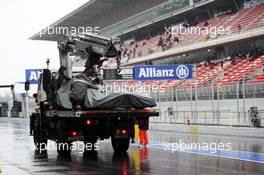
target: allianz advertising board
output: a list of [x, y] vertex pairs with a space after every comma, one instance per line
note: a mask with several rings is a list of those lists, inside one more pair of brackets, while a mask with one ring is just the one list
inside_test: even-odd
[[184, 79], [192, 79], [192, 65], [165, 65], [163, 66], [138, 66], [134, 67], [134, 79], [137, 80], [168, 80], [173, 79], [177, 80]]
[[26, 81], [29, 81], [31, 85], [32, 84], [38, 84], [38, 80], [42, 71], [42, 69], [26, 69], [25, 71], [26, 77]]

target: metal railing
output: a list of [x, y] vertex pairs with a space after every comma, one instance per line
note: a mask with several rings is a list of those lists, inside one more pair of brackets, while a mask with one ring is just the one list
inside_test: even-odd
[[[238, 112], [224, 111], [215, 112], [213, 111], [198, 111], [194, 112], [188, 111], [171, 111], [173, 112], [163, 111], [165, 112], [161, 112], [159, 117], [156, 117], [150, 118], [150, 122], [153, 123], [157, 123], [178, 124], [188, 124], [188, 119], [191, 124], [202, 125], [208, 125], [229, 126], [239, 126], [254, 127], [252, 120], [247, 111], [246, 113], [240, 112], [240, 114], [236, 113]], [[259, 115], [258, 119], [260, 122], [260, 126], [263, 127], [264, 125], [264, 111], [260, 111], [258, 117]]]
[[191, 87], [187, 89], [182, 89], [179, 87], [172, 88], [163, 93], [159, 92], [150, 94], [157, 101], [157, 109], [161, 115], [151, 120], [151, 122], [172, 123], [187, 123], [188, 119], [195, 124], [216, 125], [245, 126], [253, 126], [247, 110], [252, 106], [257, 106], [258, 108], [261, 125], [264, 126], [264, 120], [263, 122], [264, 112], [264, 83], [251, 83], [239, 82], [235, 84], [219, 86], [195, 87]]
[[181, 87], [173, 87], [164, 92], [153, 93], [149, 94], [154, 98], [155, 98], [157, 102], [176, 101], [196, 100], [210, 100], [215, 99], [213, 100], [222, 99], [235, 99], [240, 98], [238, 99], [249, 98], [264, 98], [264, 82], [262, 83], [246, 83], [242, 81], [229, 85], [205, 86], [201, 87], [192, 87], [185, 89], [181, 89]]

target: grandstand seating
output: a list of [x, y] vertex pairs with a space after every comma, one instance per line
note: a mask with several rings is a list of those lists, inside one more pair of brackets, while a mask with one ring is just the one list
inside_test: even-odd
[[[181, 89], [185, 89], [197, 87], [208, 86], [227, 85], [236, 83], [241, 80], [244, 80], [251, 83], [260, 82], [264, 82], [264, 55], [253, 59], [252, 57], [236, 58], [231, 58], [219, 60], [215, 63], [198, 65], [194, 70], [194, 80], [174, 80], [152, 81], [129, 81], [121, 82], [123, 81], [114, 82], [118, 85], [148, 85], [152, 86], [156, 85], [167, 90], [173, 87], [177, 87]], [[199, 42], [205, 42], [208, 40], [214, 39], [221, 36], [220, 35], [215, 37], [205, 36], [201, 34], [195, 33], [188, 35], [177, 35], [177, 38], [173, 36], [164, 33], [131, 44], [125, 48], [123, 48], [123, 57], [130, 55], [130, 58], [139, 57], [176, 47]], [[201, 28], [205, 26], [205, 22], [207, 22], [207, 27], [223, 27], [225, 28], [230, 27], [232, 34], [259, 27], [264, 27], [264, 3], [254, 7], [240, 10], [234, 13], [215, 18], [205, 21], [200, 22], [192, 27], [199, 27]], [[159, 44], [165, 44], [164, 48]], [[108, 84], [113, 84], [113, 82], [108, 82]]]
[[255, 77], [257, 78], [254, 79], [247, 82], [254, 83], [264, 82], [264, 73], [261, 74]]
[[262, 68], [262, 64], [264, 64], [264, 58], [262, 57], [260, 57], [251, 62], [250, 59], [245, 59], [237, 60], [235, 65], [230, 64], [230, 65], [226, 67], [225, 72], [224, 70], [225, 74], [217, 83], [220, 84], [227, 84], [237, 82], [237, 81], [242, 79], [251, 74], [257, 69], [261, 69]]
[[[182, 83], [181, 87], [184, 89], [191, 87], [198, 86], [196, 87], [207, 85], [207, 84], [222, 85], [232, 84], [244, 78], [245, 78], [246, 81], [249, 77], [251, 75], [257, 70], [259, 70], [263, 71], [264, 60], [264, 56], [261, 56], [253, 60], [250, 60], [253, 58], [248, 58], [236, 59], [234, 64], [233, 64], [229, 61], [227, 61], [223, 62], [223, 68], [220, 63], [217, 63], [213, 68], [209, 66], [203, 66], [199, 68], [197, 68], [196, 73], [196, 80], [186, 81], [186, 83]], [[256, 80], [250, 80], [251, 82], [255, 81], [262, 82], [264, 81], [263, 77], [264, 77], [262, 72], [262, 75], [260, 75], [256, 76]]]
[[[126, 48], [122, 48], [127, 51], [123, 53], [123, 57], [128, 57], [132, 58], [144, 56], [153, 53], [172, 48], [177, 47], [184, 45], [203, 41], [204, 42], [210, 39], [214, 39], [220, 36], [215, 37], [205, 36], [202, 34], [197, 33], [197, 34], [193, 33], [188, 35], [177, 35], [179, 43], [175, 38], [165, 34], [155, 36], [151, 38], [136, 42], [130, 45]], [[241, 31], [238, 30], [244, 31], [250, 29], [264, 26], [264, 4], [257, 5], [259, 6], [240, 10], [235, 13], [228, 15], [207, 20], [208, 26], [206, 27], [218, 27], [223, 26], [224, 28], [231, 27], [231, 33], [236, 33]], [[206, 21], [201, 21], [196, 25], [192, 27], [203, 27]], [[163, 48], [157, 43], [161, 37], [162, 42], [166, 44]], [[241, 27], [239, 30], [239, 24]]]
[[[221, 60], [214, 64], [208, 65], [203, 64], [195, 69], [194, 70], [195, 79], [191, 80], [177, 80], [143, 81], [121, 81], [115, 82], [115, 85], [127, 85], [125, 86], [134, 85], [148, 85], [152, 86], [156, 85], [165, 90], [169, 89], [172, 87], [178, 87], [182, 89], [185, 89], [193, 87], [198, 87], [212, 85], [216, 86], [217, 85], [224, 85], [233, 84], [243, 79], [247, 80], [249, 82], [264, 82], [264, 72], [263, 68], [264, 62], [264, 55], [259, 57], [252, 60], [252, 58], [236, 58], [233, 63], [229, 60]], [[258, 70], [259, 72], [256, 76], [255, 73]], [[107, 84], [113, 84], [113, 82], [108, 82]]]

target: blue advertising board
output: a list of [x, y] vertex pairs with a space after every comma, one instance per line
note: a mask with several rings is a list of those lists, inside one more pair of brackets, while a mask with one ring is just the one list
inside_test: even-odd
[[31, 85], [32, 84], [38, 84], [38, 80], [40, 75], [42, 71], [42, 69], [26, 69], [25, 74], [26, 72], [26, 81], [29, 81]]
[[181, 79], [192, 79], [192, 65], [165, 65], [163, 66], [138, 66], [134, 67], [134, 79], [137, 80], [160, 80]]

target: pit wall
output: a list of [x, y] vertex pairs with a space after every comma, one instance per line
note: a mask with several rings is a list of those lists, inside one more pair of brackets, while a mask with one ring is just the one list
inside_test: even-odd
[[160, 111], [160, 116], [151, 118], [150, 121], [152, 123], [158, 123], [181, 124], [185, 124], [189, 122], [194, 124], [205, 125], [215, 125], [238, 126], [242, 126], [253, 127], [253, 125], [250, 117], [248, 111], [251, 106], [257, 106], [259, 112], [258, 114], [260, 122], [260, 126], [264, 128], [264, 98], [257, 98], [253, 99], [244, 99], [220, 100], [202, 100], [192, 101], [162, 102], [158, 103], [156, 110]]

